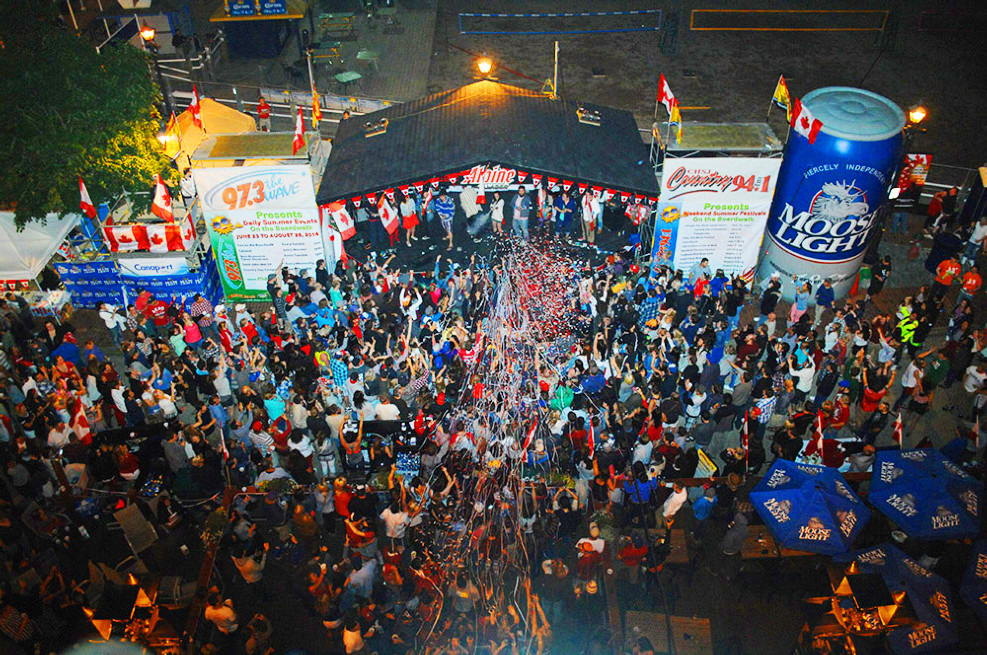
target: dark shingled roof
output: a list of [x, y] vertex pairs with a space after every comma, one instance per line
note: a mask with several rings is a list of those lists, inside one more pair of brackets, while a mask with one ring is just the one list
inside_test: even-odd
[[[491, 81], [481, 81], [463, 87], [385, 109], [341, 122], [317, 197], [320, 204], [465, 171], [478, 164], [494, 164], [593, 185], [656, 197], [660, 191], [649, 160], [648, 148], [643, 142], [631, 112], [558, 98], [554, 100], [539, 93]], [[576, 112], [578, 106], [600, 112], [601, 126], [579, 123]], [[364, 122], [388, 118], [386, 133], [366, 138]]]

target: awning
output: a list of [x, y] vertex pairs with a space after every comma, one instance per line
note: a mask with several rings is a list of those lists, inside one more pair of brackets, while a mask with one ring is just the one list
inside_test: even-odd
[[48, 214], [44, 222], [36, 220], [27, 223], [21, 232], [17, 230], [13, 212], [0, 212], [0, 280], [30, 280], [36, 278], [41, 272], [72, 229], [79, 223], [80, 215], [72, 214], [61, 217], [54, 213]]

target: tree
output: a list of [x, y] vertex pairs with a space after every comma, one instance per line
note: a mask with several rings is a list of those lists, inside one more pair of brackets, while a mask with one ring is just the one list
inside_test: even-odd
[[[155, 173], [172, 177], [169, 161], [156, 137], [160, 129], [160, 115], [155, 105], [161, 95], [149, 72], [148, 59], [142, 51], [127, 44], [104, 48], [102, 53], [57, 23], [56, 16], [48, 12], [54, 3], [4, 0], [0, 15], [0, 93], [7, 103], [7, 119], [0, 121], [0, 203], [13, 207], [18, 226], [30, 220], [42, 220], [50, 211], [62, 214], [79, 209], [78, 175], [82, 175], [94, 203], [113, 200], [125, 189], [132, 191], [148, 189]], [[150, 197], [136, 196], [138, 210], [150, 205]]]

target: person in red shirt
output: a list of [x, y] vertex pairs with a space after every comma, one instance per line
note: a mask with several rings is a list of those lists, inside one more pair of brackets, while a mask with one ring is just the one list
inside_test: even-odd
[[961, 277], [961, 290], [957, 299], [957, 305], [961, 300], [965, 299], [972, 304], [973, 297], [982, 286], [982, 277], [979, 275], [978, 266], [973, 266]]
[[258, 122], [260, 131], [270, 132], [271, 124], [270, 118], [271, 114], [271, 108], [262, 95], [258, 102], [257, 109], [259, 121]]
[[167, 333], [166, 327], [172, 322], [168, 315], [168, 311], [172, 304], [163, 300], [157, 299], [151, 293], [148, 298], [148, 302], [145, 308], [145, 316], [152, 321], [158, 334], [162, 335]]
[[958, 261], [954, 257], [941, 261], [936, 270], [937, 274], [934, 283], [930, 298], [935, 302], [939, 301], [945, 296], [956, 277], [960, 275], [962, 269]]

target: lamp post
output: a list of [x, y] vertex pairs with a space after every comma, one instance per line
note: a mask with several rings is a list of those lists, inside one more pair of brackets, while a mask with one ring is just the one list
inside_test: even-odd
[[[906, 161], [907, 155], [911, 148], [915, 135], [927, 130], [920, 125], [928, 116], [927, 108], [920, 102], [911, 106], [906, 113], [906, 122], [903, 131], [902, 151], [898, 166], [891, 181], [892, 186], [888, 190], [888, 197], [891, 202], [899, 203], [899, 197], [898, 182]], [[886, 222], [889, 211], [887, 202], [882, 207], [879, 225], [877, 231], [870, 240], [864, 259], [864, 263], [873, 264], [879, 260], [879, 248], [886, 230]], [[904, 208], [899, 204], [899, 210]]]
[[168, 116], [174, 113], [173, 103], [171, 97], [171, 90], [163, 74], [158, 57], [158, 46], [154, 40], [156, 34], [155, 29], [145, 22], [141, 27], [139, 32], [145, 46], [146, 50], [150, 52], [158, 83], [163, 95], [166, 111]]
[[476, 66], [478, 71], [484, 78], [488, 78], [494, 67], [492, 59], [486, 56], [485, 51], [482, 56], [476, 60]]

